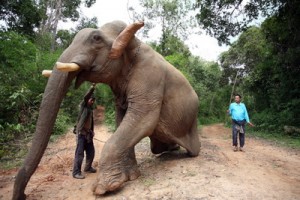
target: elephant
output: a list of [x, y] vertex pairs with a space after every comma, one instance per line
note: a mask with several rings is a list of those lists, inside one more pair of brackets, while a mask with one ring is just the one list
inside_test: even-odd
[[137, 179], [140, 175], [135, 155], [134, 146], [145, 137], [150, 137], [150, 147], [153, 154], [159, 154], [180, 146], [187, 150], [187, 156], [198, 156], [201, 146], [197, 129], [199, 100], [197, 94], [183, 74], [168, 62], [148, 45], [134, 35], [145, 24], [142, 22], [136, 22], [128, 25], [121, 21], [111, 21], [97, 29], [89, 28], [82, 29], [77, 33], [69, 47], [64, 50], [51, 72], [45, 72], [44, 75], [49, 77], [43, 96], [32, 144], [22, 166], [19, 170], [14, 184], [13, 199], [26, 199], [25, 188], [39, 163], [47, 146], [60, 105], [74, 79], [76, 89], [85, 81], [93, 83], [100, 83], [107, 84], [111, 89], [115, 97], [116, 119], [117, 129], [106, 142], [100, 156], [98, 177], [92, 188], [95, 195], [101, 195], [119, 188], [127, 181]]

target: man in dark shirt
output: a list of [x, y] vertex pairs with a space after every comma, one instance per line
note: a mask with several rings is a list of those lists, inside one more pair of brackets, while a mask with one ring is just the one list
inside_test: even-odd
[[84, 99], [80, 105], [80, 111], [77, 120], [76, 130], [77, 140], [77, 145], [76, 149], [73, 170], [73, 177], [79, 179], [84, 179], [85, 177], [81, 171], [81, 167], [84, 157], [84, 151], [86, 151], [86, 164], [84, 170], [86, 172], [92, 173], [96, 173], [96, 169], [92, 168], [92, 164], [94, 157], [95, 151], [93, 141], [94, 134], [93, 111], [93, 106], [95, 99], [93, 96], [93, 93], [95, 89], [95, 85], [94, 83], [84, 97]]

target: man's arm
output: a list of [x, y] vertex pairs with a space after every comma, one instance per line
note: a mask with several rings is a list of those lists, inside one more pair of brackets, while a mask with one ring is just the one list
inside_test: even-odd
[[228, 111], [227, 109], [227, 114], [230, 115], [231, 115], [231, 110], [232, 104], [230, 104]]
[[254, 126], [250, 121], [249, 117], [246, 106], [244, 105], [245, 118], [247, 123], [251, 126]]
[[85, 95], [84, 97], [84, 101], [86, 104], [91, 97], [95, 89], [95, 83], [93, 83], [89, 90]]

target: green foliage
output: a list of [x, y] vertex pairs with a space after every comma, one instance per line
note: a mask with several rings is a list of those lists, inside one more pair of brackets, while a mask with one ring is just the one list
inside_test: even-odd
[[37, 5], [36, 6], [36, 1], [30, 0], [21, 0], [23, 1], [15, 0], [2, 0], [0, 4], [0, 20], [4, 20], [6, 27], [1, 27], [1, 29], [6, 29], [10, 31], [14, 31], [19, 33], [25, 35], [32, 37], [35, 35], [34, 28], [36, 28], [39, 26], [42, 16], [40, 11]]
[[[1, 96], [0, 103], [1, 112], [0, 114], [1, 118], [0, 123], [8, 122], [13, 123], [22, 122], [28, 120], [23, 118], [23, 113], [30, 111], [29, 107], [34, 107], [36, 103], [36, 94], [32, 90], [34, 89], [34, 85], [38, 83], [36, 82], [37, 74], [36, 76], [37, 68], [35, 64], [36, 53], [36, 49], [34, 45], [25, 37], [21, 36], [14, 32], [0, 32], [0, 37], [2, 42], [0, 44], [0, 76], [1, 80], [0, 91]], [[18, 113], [18, 115], [14, 115], [14, 117], [9, 117], [14, 113]], [[27, 80], [25, 83], [24, 81], [26, 76]]]
[[183, 56], [187, 57], [191, 55], [190, 51], [187, 45], [185, 45], [183, 41], [182, 41], [177, 37], [173, 35], [169, 32], [165, 32], [163, 37], [162, 37], [158, 43], [151, 43], [151, 46], [158, 52], [162, 55], [165, 56], [169, 56], [175, 54], [179, 54]]
[[70, 124], [70, 119], [68, 114], [63, 111], [65, 110], [61, 109], [60, 110], [56, 119], [54, 128], [53, 129], [53, 135], [60, 135], [65, 134], [66, 131]]
[[299, 38], [300, 30], [294, 27], [300, 27], [300, 21], [296, 14], [300, 12], [300, 3], [292, 0], [289, 4], [285, 4], [279, 9], [279, 13], [265, 20], [261, 27], [252, 27], [242, 33], [238, 40], [233, 44], [229, 50], [222, 55], [221, 59], [221, 63], [224, 70], [223, 76], [231, 81], [238, 66], [243, 66], [243, 68], [239, 69], [240, 73], [237, 86], [242, 90], [247, 92], [247, 96], [252, 100], [247, 104], [252, 120], [256, 126], [256, 131], [270, 131], [277, 134], [283, 131], [283, 126], [292, 126], [299, 127], [300, 121], [300, 103], [299, 99], [300, 93], [300, 73], [299, 66], [300, 60], [299, 56], [300, 52], [300, 40]]
[[36, 58], [37, 50], [34, 44], [25, 37], [13, 32], [0, 32], [1, 43], [0, 44], [0, 78], [1, 82], [0, 87], [0, 96], [1, 94], [0, 103], [0, 131], [1, 136], [0, 143], [8, 145], [1, 145], [0, 152], [0, 157], [4, 157], [10, 155], [19, 150], [18, 146], [13, 145], [14, 140], [20, 138], [28, 138], [29, 133], [33, 131], [33, 124], [35, 121], [37, 114], [36, 110], [39, 104], [39, 100], [41, 96], [41, 91], [37, 85], [39, 85], [39, 72], [36, 65]]
[[116, 122], [115, 111], [114, 98], [113, 94], [109, 86], [102, 84], [97, 86], [97, 91], [100, 91], [96, 93], [96, 100], [98, 105], [101, 105], [105, 107], [105, 122], [106, 124], [112, 132], [116, 130]]
[[[262, 0], [252, 1], [230, 0], [232, 1], [224, 0], [218, 0], [214, 1], [206, 0], [197, 0], [195, 6], [194, 5], [195, 10], [198, 14], [196, 16], [198, 22], [206, 31], [209, 35], [213, 36], [221, 43], [225, 43], [229, 44], [229, 38], [237, 35], [243, 31], [248, 27], [250, 23], [256, 20], [261, 16], [266, 17], [273, 15], [276, 13], [281, 12], [281, 8], [292, 1], [280, 0]], [[298, 0], [293, 0], [294, 3]]]
[[223, 73], [222, 84], [227, 84], [235, 80], [236, 73], [238, 73], [237, 85], [242, 84], [242, 79], [250, 73], [255, 67], [259, 63], [268, 55], [267, 45], [266, 42], [265, 37], [259, 28], [254, 26], [251, 27], [241, 34], [237, 41], [232, 44], [230, 49], [226, 52], [222, 53], [220, 57], [221, 66], [223, 69]]
[[115, 109], [111, 106], [107, 106], [105, 110], [105, 124], [108, 126], [109, 130], [109, 131], [113, 132], [115, 131], [117, 127], [116, 126]]
[[52, 38], [52, 34], [50, 33], [42, 33], [44, 34], [38, 33], [35, 38], [35, 43], [38, 49], [42, 52], [50, 51], [51, 47]]

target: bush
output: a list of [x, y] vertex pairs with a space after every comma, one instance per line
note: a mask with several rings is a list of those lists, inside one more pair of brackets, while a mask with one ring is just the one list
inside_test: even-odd
[[108, 127], [111, 132], [114, 132], [116, 129], [115, 114], [115, 110], [110, 108], [111, 107], [109, 107], [105, 109], [105, 123]]
[[271, 110], [263, 110], [263, 111], [255, 113], [253, 113], [252, 117], [252, 121], [256, 126], [255, 125], [255, 130], [261, 130], [271, 132], [278, 132], [280, 129], [280, 127], [278, 115], [274, 114]]
[[70, 117], [62, 110], [60, 110], [57, 116], [55, 124], [53, 130], [53, 135], [61, 135], [65, 133], [70, 125]]

